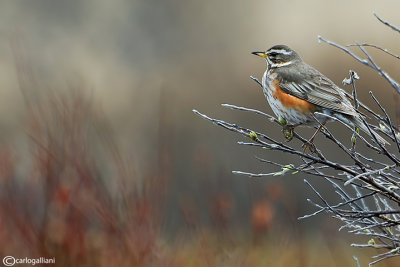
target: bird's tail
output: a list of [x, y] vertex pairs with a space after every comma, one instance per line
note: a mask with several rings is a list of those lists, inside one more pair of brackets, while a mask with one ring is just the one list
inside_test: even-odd
[[[381, 137], [378, 133], [371, 129], [371, 133], [369, 130], [367, 127], [359, 117], [354, 117], [353, 116], [351, 125], [352, 124], [356, 127], [363, 131], [365, 133], [371, 136], [371, 134], [375, 136], [379, 143], [383, 145], [389, 144], [388, 140], [387, 142], [382, 136]], [[372, 138], [374, 139], [373, 136]]]

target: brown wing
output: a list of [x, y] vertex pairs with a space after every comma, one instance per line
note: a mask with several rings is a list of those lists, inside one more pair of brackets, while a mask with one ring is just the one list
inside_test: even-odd
[[292, 70], [289, 75], [288, 73], [281, 75], [280, 88], [285, 92], [305, 100], [321, 107], [330, 109], [337, 112], [350, 115], [357, 115], [357, 114], [350, 102], [346, 97], [344, 92], [331, 81], [323, 75], [311, 67], [307, 65], [307, 72], [303, 73], [301, 71], [294, 74]]

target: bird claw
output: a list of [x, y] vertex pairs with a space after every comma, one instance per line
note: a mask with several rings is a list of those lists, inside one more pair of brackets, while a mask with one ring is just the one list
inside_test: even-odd
[[317, 152], [316, 151], [316, 147], [314, 143], [312, 142], [306, 142], [308, 143], [304, 143], [303, 142], [302, 147], [304, 147], [303, 153], [304, 155], [307, 151], [308, 148], [311, 153]]

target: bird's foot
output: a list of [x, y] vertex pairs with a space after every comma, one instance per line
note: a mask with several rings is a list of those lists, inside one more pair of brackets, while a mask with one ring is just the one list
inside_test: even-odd
[[325, 125], [326, 123], [327, 122], [323, 122], [318, 128], [308, 141], [301, 146], [304, 147], [303, 154], [305, 154], [307, 150], [307, 148], [310, 148], [310, 152], [312, 153], [316, 151], [316, 148], [314, 144], [314, 140], [316, 136], [321, 130]]
[[313, 144], [313, 140], [310, 140], [305, 143], [303, 143], [302, 147], [304, 148], [303, 151], [303, 155], [306, 154], [308, 148], [312, 154], [313, 153], [316, 152], [316, 147], [314, 143]]

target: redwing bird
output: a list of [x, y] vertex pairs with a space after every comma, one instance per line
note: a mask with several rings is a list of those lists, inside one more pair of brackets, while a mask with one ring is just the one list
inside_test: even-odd
[[[305, 63], [296, 52], [285, 45], [276, 45], [264, 52], [252, 52], [252, 54], [265, 58], [267, 63], [267, 68], [262, 79], [263, 90], [266, 98], [273, 111], [277, 117], [281, 117], [293, 128], [299, 125], [312, 126], [310, 127], [323, 125], [331, 119], [323, 114], [333, 117], [347, 124], [360, 129], [370, 135], [368, 128], [363, 123], [361, 115], [354, 108], [349, 98], [347, 98], [343, 90], [337, 86], [329, 79], [314, 68]], [[381, 144], [389, 143], [376, 133], [372, 131]]]

